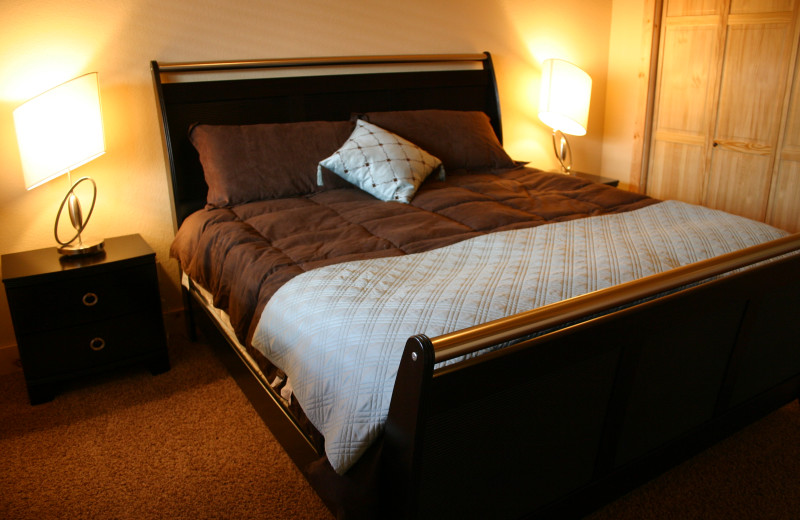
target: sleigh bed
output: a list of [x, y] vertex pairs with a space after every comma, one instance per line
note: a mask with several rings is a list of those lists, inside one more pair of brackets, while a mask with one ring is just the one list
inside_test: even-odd
[[[200, 326], [215, 344], [250, 401], [332, 512], [343, 518], [577, 518], [800, 395], [800, 237], [731, 215], [672, 201], [663, 201], [535, 168], [513, 160], [502, 148], [502, 127], [491, 56], [486, 54], [367, 57], [152, 64], [170, 178], [176, 230], [172, 253], [180, 264], [189, 326]], [[376, 171], [375, 146], [389, 170]], [[353, 166], [353, 153], [371, 157]]]

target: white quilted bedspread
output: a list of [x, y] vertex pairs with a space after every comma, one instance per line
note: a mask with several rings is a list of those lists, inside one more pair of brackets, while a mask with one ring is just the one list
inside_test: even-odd
[[336, 471], [343, 474], [378, 435], [386, 418], [398, 364], [407, 338], [420, 332], [432, 337], [778, 238], [787, 233], [766, 225], [710, 209], [669, 200], [631, 212], [570, 221], [521, 230], [494, 233], [421, 254], [344, 263], [316, 269], [297, 276], [276, 292], [263, 312], [252, 343], [289, 376], [295, 396], [314, 425], [324, 435], [326, 455]]

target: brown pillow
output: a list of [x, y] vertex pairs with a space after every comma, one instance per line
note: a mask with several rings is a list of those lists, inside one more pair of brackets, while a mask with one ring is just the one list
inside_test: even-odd
[[338, 187], [349, 187], [347, 182], [330, 173], [326, 174], [324, 186], [317, 186], [317, 164], [334, 152], [347, 140], [355, 125], [348, 121], [314, 121], [308, 122], [244, 125], [196, 125], [190, 129], [190, 140], [198, 151], [208, 187], [207, 204], [218, 207], [226, 207], [251, 201], [297, 196]]
[[432, 110], [425, 110], [384, 112], [370, 112], [360, 115], [360, 118], [392, 132], [410, 141], [440, 159], [448, 173], [458, 169], [479, 170], [512, 167], [516, 165], [502, 147], [491, 125], [489, 117], [485, 113], [477, 111]]

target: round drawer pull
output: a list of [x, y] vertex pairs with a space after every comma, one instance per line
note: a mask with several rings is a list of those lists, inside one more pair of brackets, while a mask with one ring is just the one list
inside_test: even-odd
[[99, 351], [103, 349], [106, 345], [106, 344], [105, 340], [99, 337], [95, 337], [97, 338], [92, 339], [89, 344], [90, 348], [95, 351]]
[[96, 305], [98, 302], [98, 297], [95, 293], [89, 292], [84, 295], [82, 299], [82, 302], [85, 306], [90, 307]]

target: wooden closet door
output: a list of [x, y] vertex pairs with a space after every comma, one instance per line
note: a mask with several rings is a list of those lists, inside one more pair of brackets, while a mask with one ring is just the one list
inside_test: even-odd
[[647, 194], [660, 199], [677, 199], [696, 204], [702, 204], [705, 185], [706, 156], [711, 145], [710, 135], [714, 125], [716, 96], [723, 40], [721, 30], [725, 8], [722, 0], [670, 0], [665, 3], [659, 55], [658, 76], [649, 167], [647, 178]]
[[781, 148], [777, 156], [778, 166], [772, 188], [772, 194], [767, 222], [770, 224], [793, 233], [800, 232], [800, 56], [796, 55], [795, 60], [794, 78], [784, 136]]
[[707, 194], [704, 202], [708, 206], [762, 221], [766, 220], [770, 189], [778, 142], [785, 105], [785, 97], [791, 57], [795, 54], [793, 0], [732, 0], [727, 21], [727, 31], [718, 105], [718, 113], [711, 154]]
[[794, 80], [794, 92], [790, 108], [788, 93], [794, 74], [799, 32], [800, 0], [664, 0], [656, 89], [646, 186], [646, 194], [662, 199], [676, 199], [707, 206], [771, 223], [788, 230], [800, 231], [800, 128], [798, 79]]

